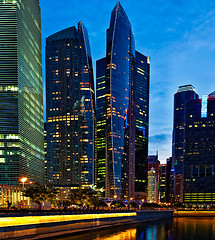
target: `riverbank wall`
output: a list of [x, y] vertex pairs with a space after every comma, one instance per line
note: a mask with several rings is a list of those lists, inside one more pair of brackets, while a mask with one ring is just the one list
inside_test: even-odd
[[200, 211], [196, 210], [198, 211], [175, 211], [173, 215], [173, 216], [177, 218], [180, 217], [215, 217], [215, 211]]
[[137, 212], [106, 213], [84, 214], [72, 214], [62, 215], [32, 216], [0, 217], [0, 239], [20, 239], [24, 240], [31, 239], [52, 239], [58, 236], [63, 236], [87, 232], [102, 229], [116, 227], [124, 225], [137, 224], [143, 222], [154, 221], [167, 218], [171, 218], [173, 215], [173, 211], [139, 211]]

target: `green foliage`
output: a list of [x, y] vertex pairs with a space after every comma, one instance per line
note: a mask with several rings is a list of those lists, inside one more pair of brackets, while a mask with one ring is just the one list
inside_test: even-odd
[[46, 201], [51, 203], [53, 204], [56, 202], [57, 190], [53, 188], [53, 187], [49, 185], [47, 186], [43, 186], [37, 183], [36, 183], [31, 186], [26, 188], [23, 192], [23, 194], [25, 197], [29, 197], [31, 198], [33, 202], [37, 203], [38, 205], [42, 205], [42, 202]]
[[88, 188], [78, 188], [71, 191], [70, 199], [71, 203], [71, 204], [75, 205], [84, 206], [101, 206], [101, 200], [99, 200], [97, 193], [94, 189]]

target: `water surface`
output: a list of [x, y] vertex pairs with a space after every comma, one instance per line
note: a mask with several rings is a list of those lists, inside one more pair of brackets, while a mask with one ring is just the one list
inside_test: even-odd
[[177, 218], [173, 219], [157, 221], [157, 222], [141, 224], [136, 226], [125, 226], [114, 228], [107, 230], [96, 231], [86, 234], [57, 238], [55, 239], [62, 240], [215, 240], [215, 218]]

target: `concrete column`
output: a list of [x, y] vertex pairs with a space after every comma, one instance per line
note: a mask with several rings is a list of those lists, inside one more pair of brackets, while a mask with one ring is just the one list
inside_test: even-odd
[[3, 207], [4, 201], [4, 190], [2, 185], [1, 188], [1, 203]]
[[11, 202], [11, 187], [9, 185], [8, 190], [8, 201]]
[[14, 195], [13, 204], [16, 205], [17, 201], [17, 188], [14, 188], [14, 193], [13, 197]]
[[5, 203], [7, 203], [8, 199], [8, 190], [6, 185], [5, 190]]
[[20, 202], [23, 200], [22, 193], [21, 187], [20, 189], [19, 187], [19, 192]]
[[12, 201], [11, 201], [14, 206], [15, 204], [15, 189], [17, 188], [13, 187], [12, 190]]

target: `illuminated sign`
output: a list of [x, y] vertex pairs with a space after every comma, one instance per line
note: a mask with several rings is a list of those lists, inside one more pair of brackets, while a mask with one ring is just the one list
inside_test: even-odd
[[208, 96], [207, 95], [203, 95], [202, 100], [201, 112], [201, 116], [202, 118], [206, 118], [207, 116], [207, 108]]

